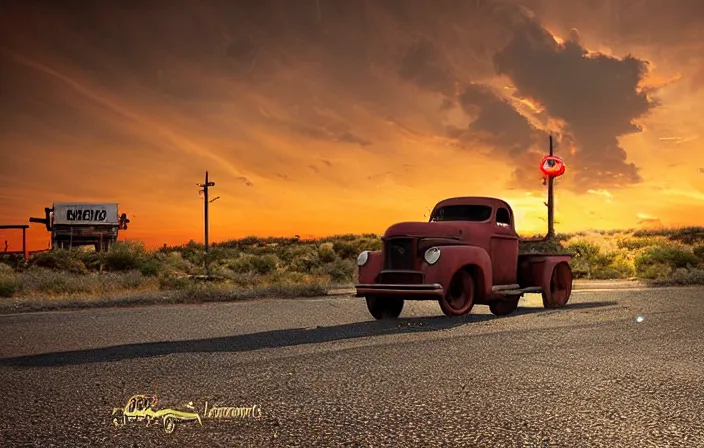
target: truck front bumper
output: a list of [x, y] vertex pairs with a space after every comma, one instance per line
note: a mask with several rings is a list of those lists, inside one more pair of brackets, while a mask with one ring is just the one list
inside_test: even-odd
[[404, 296], [403, 298], [407, 300], [436, 300], [444, 295], [443, 286], [438, 284], [355, 284], [356, 292], [356, 297], [375, 296]]

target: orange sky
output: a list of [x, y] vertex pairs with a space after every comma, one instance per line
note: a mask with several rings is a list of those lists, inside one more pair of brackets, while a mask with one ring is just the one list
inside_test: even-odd
[[[0, 16], [0, 224], [26, 223], [29, 216], [42, 216], [44, 207], [60, 201], [116, 201], [133, 222], [123, 238], [144, 240], [151, 246], [202, 239], [202, 204], [196, 185], [209, 169], [219, 200], [211, 205], [211, 239], [216, 241], [253, 234], [317, 236], [340, 233], [380, 232], [397, 220], [420, 220], [440, 198], [463, 195], [502, 196], [514, 206], [519, 230], [528, 233], [544, 231], [544, 190], [537, 167], [551, 131], [569, 170], [557, 185], [557, 231], [637, 227], [652, 219], [666, 225], [697, 225], [704, 214], [704, 154], [700, 149], [704, 103], [704, 2], [643, 0], [576, 2], [549, 0], [456, 2], [448, 0], [394, 2], [390, 0], [348, 2], [336, 0], [237, 2], [140, 2], [101, 2], [101, 7], [60, 8], [59, 3], [16, 0]], [[31, 226], [30, 248], [46, 248], [49, 238], [40, 224]]]

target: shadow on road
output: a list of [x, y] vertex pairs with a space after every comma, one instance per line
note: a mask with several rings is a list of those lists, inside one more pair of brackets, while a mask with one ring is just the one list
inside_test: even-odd
[[[130, 344], [101, 348], [52, 353], [0, 359], [0, 366], [39, 367], [49, 367], [119, 361], [129, 359], [145, 358], [180, 353], [203, 353], [226, 352], [231, 353], [271, 348], [276, 348], [382, 335], [437, 331], [452, 328], [469, 323], [497, 319], [489, 314], [471, 314], [466, 316], [456, 317], [448, 317], [442, 316], [403, 318], [391, 320], [370, 321], [325, 327], [286, 329], [216, 338], [182, 341], [171, 341]], [[566, 312], [570, 310], [612, 306], [617, 302], [585, 302], [566, 306], [563, 310], [549, 310], [542, 308], [519, 308], [517, 312], [501, 319], [527, 314], [550, 311]]]
[[614, 306], [618, 304], [618, 302], [612, 301], [601, 301], [597, 302], [584, 302], [566, 305], [563, 309], [548, 309], [541, 307], [519, 307], [517, 311], [510, 316], [526, 314], [550, 312], [568, 312], [571, 310], [581, 310]]

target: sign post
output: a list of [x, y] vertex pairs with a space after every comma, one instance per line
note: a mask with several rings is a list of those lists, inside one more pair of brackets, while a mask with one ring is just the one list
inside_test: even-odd
[[554, 225], [554, 179], [564, 174], [566, 166], [565, 165], [561, 158], [554, 156], [553, 139], [552, 134], [549, 137], [549, 154], [542, 159], [540, 169], [543, 174], [547, 179], [548, 193], [547, 203], [548, 211], [548, 231], [545, 239], [551, 239], [555, 236]]

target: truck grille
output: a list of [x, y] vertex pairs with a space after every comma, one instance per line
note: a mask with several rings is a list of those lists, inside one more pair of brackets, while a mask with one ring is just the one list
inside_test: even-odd
[[402, 238], [386, 240], [384, 249], [385, 255], [385, 269], [396, 270], [412, 270], [415, 266], [415, 253], [413, 241], [412, 239]]
[[423, 272], [403, 272], [405, 271], [397, 272], [392, 271], [390, 272], [382, 272], [379, 277], [378, 283], [385, 284], [423, 284]]

